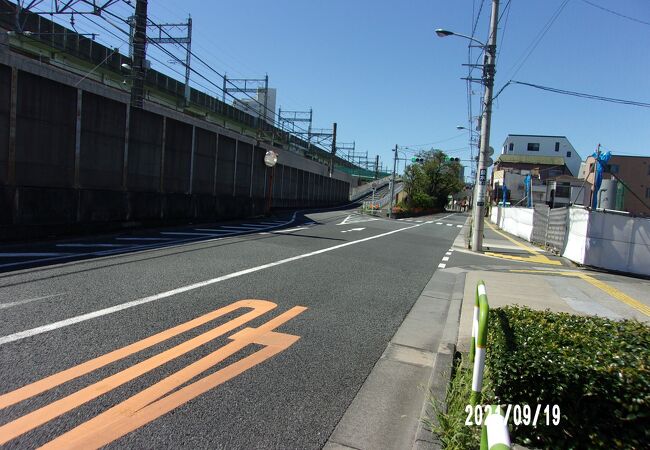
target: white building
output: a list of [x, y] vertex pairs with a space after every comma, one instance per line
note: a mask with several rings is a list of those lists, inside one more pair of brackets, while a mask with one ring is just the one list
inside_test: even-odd
[[525, 135], [513, 134], [509, 134], [506, 139], [503, 145], [502, 154], [507, 155], [528, 155], [562, 157], [567, 167], [573, 176], [578, 176], [582, 160], [580, 156], [565, 136]]
[[[268, 88], [268, 95], [265, 89], [261, 88], [257, 90], [257, 94], [255, 99], [248, 98], [244, 99], [235, 99], [233, 102], [233, 106], [255, 117], [262, 117], [268, 124], [275, 124], [276, 96], [276, 88]], [[266, 105], [266, 111], [264, 111], [264, 105]]]

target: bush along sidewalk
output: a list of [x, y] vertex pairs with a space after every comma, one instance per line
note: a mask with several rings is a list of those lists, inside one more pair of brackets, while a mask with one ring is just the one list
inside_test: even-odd
[[[487, 331], [487, 344], [480, 405], [499, 404], [506, 415], [512, 441], [533, 448], [591, 449], [596, 448], [646, 448], [650, 438], [650, 327], [635, 321], [612, 321], [607, 319], [541, 311], [515, 306], [490, 310]], [[475, 425], [479, 418], [471, 404], [473, 368], [468, 356], [457, 358], [445, 406], [433, 404], [438, 421], [431, 427], [446, 448], [453, 449], [479, 448], [481, 441], [481, 428]]]

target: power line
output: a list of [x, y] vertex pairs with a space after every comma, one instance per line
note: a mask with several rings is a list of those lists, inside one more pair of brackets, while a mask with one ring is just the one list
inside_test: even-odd
[[650, 103], [641, 102], [630, 100], [621, 99], [606, 97], [598, 95], [578, 92], [561, 89], [534, 84], [532, 83], [522, 82], [514, 80], [510, 80], [507, 84], [515, 84], [527, 86], [542, 90], [548, 91], [561, 94], [596, 100], [641, 107], [650, 108]]
[[602, 10], [617, 16], [645, 25], [650, 25], [650, 22], [648, 22], [632, 17], [625, 15], [604, 7], [591, 2], [592, 1], [585, 0], [581, 0], [585, 3], [591, 6]]
[[509, 70], [516, 69], [508, 78], [514, 77], [521, 69], [525, 63], [532, 54], [544, 37], [549, 30], [560, 15], [570, 0], [564, 0], [556, 10], [553, 14], [549, 20], [536, 36], [531, 43], [524, 52], [525, 56]]

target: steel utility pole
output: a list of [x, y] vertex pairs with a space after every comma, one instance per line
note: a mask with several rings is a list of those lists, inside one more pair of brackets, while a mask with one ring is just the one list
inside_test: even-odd
[[472, 238], [471, 243], [473, 252], [482, 252], [483, 231], [484, 227], [485, 204], [487, 173], [486, 161], [488, 157], [492, 106], [493, 87], [494, 83], [497, 36], [497, 28], [499, 4], [499, 0], [493, 0], [492, 5], [489, 40], [485, 48], [483, 75], [485, 87], [484, 100], [484, 112], [482, 117], [481, 132], [478, 166], [478, 182], [475, 187], [475, 206], [473, 212]]
[[389, 212], [389, 217], [392, 218], [393, 216], [393, 205], [394, 199], [395, 183], [396, 167], [398, 155], [398, 146], [396, 143], [394, 151], [395, 153], [394, 159], [394, 163], [391, 182], [391, 194]]
[[333, 123], [332, 140], [331, 154], [329, 171], [329, 175], [330, 179], [333, 175], [334, 169], [334, 159], [336, 152], [336, 146], [337, 126], [337, 122]]
[[147, 38], [146, 34], [147, 24], [147, 0], [137, 0], [135, 10], [135, 28], [133, 38], [133, 82], [131, 90], [131, 106], [137, 108], [142, 108], [143, 106], [145, 67], [146, 53], [146, 42]]

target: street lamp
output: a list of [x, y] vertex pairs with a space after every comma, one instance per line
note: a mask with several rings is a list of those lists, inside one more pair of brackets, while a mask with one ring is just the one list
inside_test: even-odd
[[487, 171], [487, 161], [489, 154], [489, 147], [490, 129], [496, 54], [498, 9], [500, 0], [492, 0], [492, 8], [491, 12], [489, 42], [485, 44], [472, 37], [442, 29], [435, 29], [436, 33], [439, 37], [456, 36], [478, 43], [485, 52], [485, 58], [483, 66], [483, 80], [485, 87], [483, 103], [483, 113], [481, 118], [480, 137], [477, 178], [475, 183], [473, 217], [471, 243], [472, 250], [476, 252], [482, 252], [482, 247], [484, 223]]
[[477, 43], [482, 47], [485, 48], [486, 44], [470, 36], [458, 33], [443, 29], [436, 29], [435, 31], [439, 38], [440, 37], [456, 36], [460, 37], [473, 41]]

